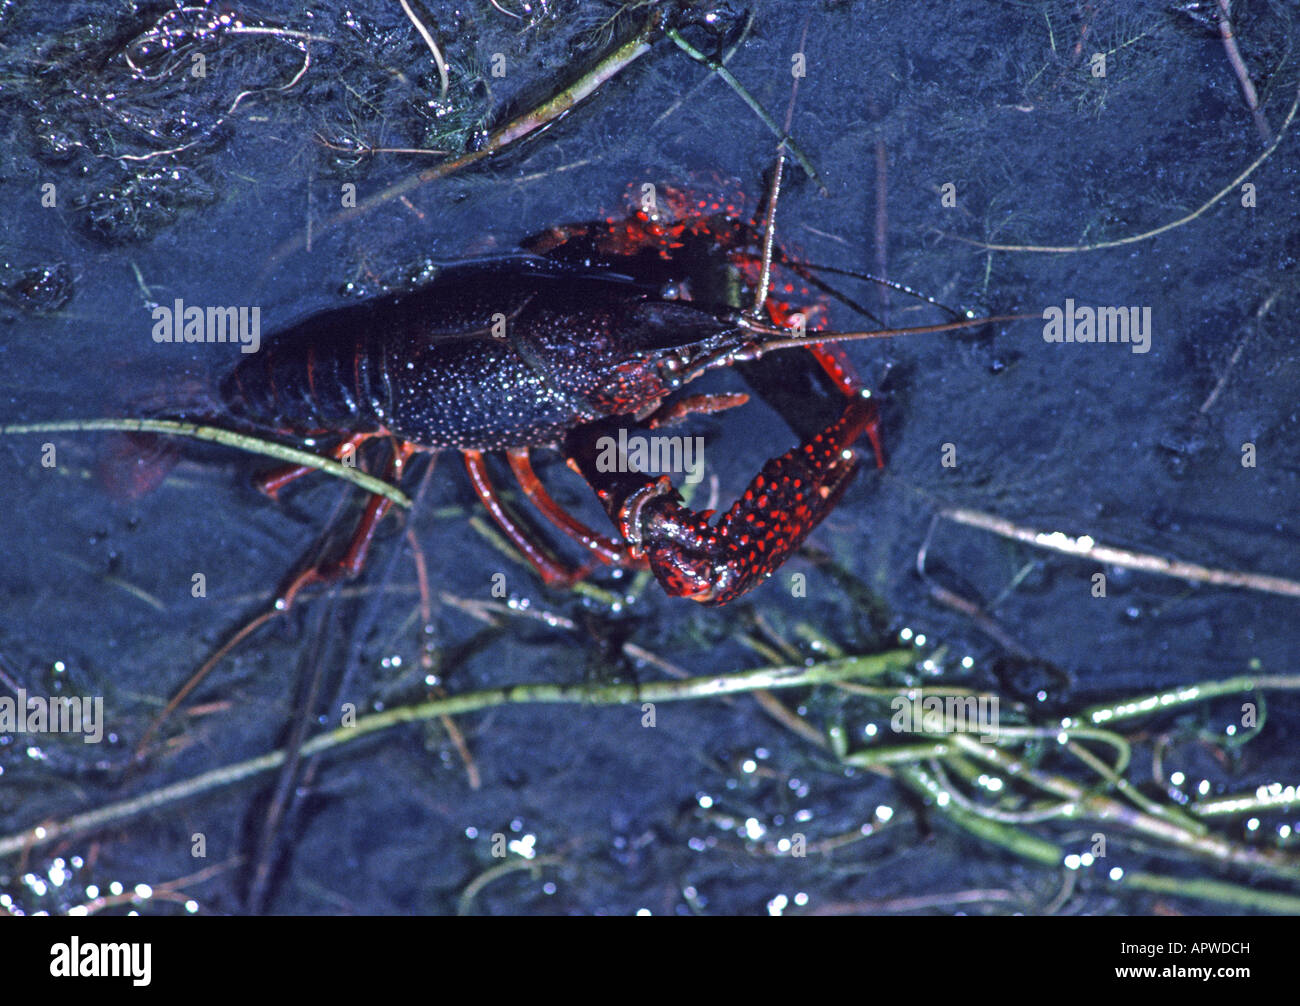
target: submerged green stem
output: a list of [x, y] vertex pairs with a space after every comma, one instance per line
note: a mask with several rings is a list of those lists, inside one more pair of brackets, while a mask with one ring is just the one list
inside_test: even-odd
[[400, 489], [374, 476], [329, 458], [260, 438], [216, 427], [162, 419], [107, 418], [0, 425], [0, 435], [13, 435], [43, 433], [110, 431], [156, 433], [191, 438], [219, 444], [303, 466], [319, 469], [333, 476], [350, 482], [371, 493], [385, 497], [402, 507], [409, 508], [412, 501]]

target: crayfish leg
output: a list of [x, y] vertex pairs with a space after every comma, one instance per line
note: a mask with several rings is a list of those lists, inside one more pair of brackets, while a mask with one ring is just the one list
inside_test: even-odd
[[746, 404], [750, 398], [747, 393], [721, 393], [692, 395], [664, 405], [645, 418], [644, 422], [647, 427], [653, 429], [682, 422], [687, 416], [713, 414]]
[[[480, 501], [505, 535], [534, 568], [546, 586], [568, 587], [587, 576], [595, 567], [595, 562], [576, 568], [570, 567], [550, 554], [537, 540], [535, 536], [507, 510], [490, 478], [482, 451], [464, 450], [463, 456], [471, 484]], [[561, 509], [555, 503], [556, 511]]]
[[[831, 345], [810, 344], [808, 348], [810, 353], [822, 367], [833, 384], [849, 398], [864, 397], [868, 395], [851, 361], [839, 346]], [[863, 431], [872, 445], [878, 468], [883, 468], [885, 464], [883, 450], [879, 432], [879, 418], [873, 413], [873, 417]]]
[[533, 469], [528, 448], [509, 448], [506, 453], [511, 470], [525, 495], [553, 524], [580, 545], [592, 556], [604, 563], [617, 566], [637, 566], [624, 545], [596, 532], [574, 517], [553, 499]]
[[[255, 484], [259, 491], [273, 500], [278, 499], [278, 493], [291, 483], [302, 477], [320, 469], [304, 465], [288, 465], [269, 472], [257, 478]], [[381, 434], [367, 433], [356, 433], [340, 441], [331, 452], [331, 457], [338, 462], [349, 453], [355, 454], [356, 450], [365, 442]]]
[[[356, 576], [364, 566], [369, 548], [379, 525], [392, 505], [392, 500], [385, 496], [371, 493], [364, 513], [358, 523], [348, 547], [340, 559], [327, 564], [314, 564], [295, 574], [278, 594], [273, 606], [279, 611], [287, 611], [300, 591], [305, 587], [315, 584], [326, 584]], [[406, 463], [418, 449], [415, 444], [400, 440], [395, 442], [393, 453], [384, 476], [390, 482], [400, 482]], [[357, 440], [353, 437], [342, 443], [347, 444]], [[360, 435], [364, 439], [371, 435]]]

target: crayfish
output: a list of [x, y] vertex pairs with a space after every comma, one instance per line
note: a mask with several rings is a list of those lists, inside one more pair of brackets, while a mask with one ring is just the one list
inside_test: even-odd
[[[712, 605], [724, 605], [752, 589], [778, 569], [840, 500], [860, 465], [853, 446], [865, 433], [883, 466], [876, 405], [832, 342], [887, 333], [792, 332], [792, 309], [766, 297], [774, 245], [717, 199], [698, 199], [669, 188], [653, 206], [639, 206], [629, 219], [555, 228], [525, 242], [520, 253], [450, 266], [423, 288], [317, 314], [270, 338], [262, 351], [239, 362], [220, 389], [231, 414], [239, 421], [298, 437], [342, 434], [335, 459], [376, 437], [394, 445], [385, 477], [398, 481], [413, 453], [424, 450], [459, 450], [478, 499], [547, 585], [569, 585], [601, 565], [650, 569], [667, 593]], [[713, 523], [714, 512], [689, 509], [667, 475], [653, 476], [600, 462], [602, 447], [629, 425], [649, 429], [745, 403], [743, 393], [671, 397], [708, 370], [795, 347], [808, 348], [844, 397], [839, 417], [819, 433], [765, 464], [734, 505]], [[532, 469], [530, 451], [556, 447], [595, 492], [617, 532], [615, 537], [592, 530], [558, 505]], [[558, 559], [503, 505], [489, 475], [484, 454], [502, 451], [526, 498], [587, 554], [584, 564], [572, 568]], [[390, 500], [373, 495], [341, 560], [297, 575], [277, 603], [285, 608], [303, 585], [357, 573]], [[694, 289], [689, 264], [711, 257], [761, 276], [753, 309], [741, 310]], [[291, 468], [262, 479], [262, 489], [271, 495], [310, 468]], [[979, 319], [909, 330], [932, 331], [971, 326], [1001, 319]], [[770, 234], [777, 190], [774, 184], [765, 228]], [[793, 264], [778, 250], [778, 266]]]

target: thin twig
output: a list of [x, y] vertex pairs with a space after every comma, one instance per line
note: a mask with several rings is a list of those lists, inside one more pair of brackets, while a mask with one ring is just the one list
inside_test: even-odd
[[425, 26], [415, 15], [407, 0], [399, 0], [401, 7], [429, 48], [433, 56], [440, 78], [440, 98], [445, 100], [447, 96], [449, 87], [449, 76], [446, 62], [438, 46]]
[[[1238, 362], [1255, 329], [1253, 325], [1239, 340], [1224, 370], [1214, 388], [1201, 405], [1199, 413], [1203, 415], [1213, 406], [1224, 389], [1231, 373]], [[1255, 324], [1259, 322], [1270, 311], [1280, 292], [1275, 289], [1266, 299], [1256, 311], [1254, 317]]]
[[1017, 245], [994, 244], [953, 234], [947, 235], [958, 241], [984, 250], [1027, 253], [1068, 253], [1085, 252], [1123, 246], [1147, 240], [1182, 226], [1198, 218], [1235, 190], [1269, 158], [1286, 137], [1300, 107], [1300, 88], [1276, 137], [1262, 153], [1243, 171], [1196, 210], [1178, 219], [1151, 230], [1123, 238], [1080, 245], [1065, 246]]
[[[641, 32], [603, 60], [575, 83], [528, 112], [512, 120], [489, 135], [482, 147], [403, 179], [352, 207], [336, 213], [317, 226], [317, 234], [359, 217], [375, 208], [433, 181], [444, 178], [502, 151], [554, 122], [592, 95], [602, 86], [650, 50], [662, 24], [663, 12], [657, 8]], [[296, 236], [285, 241], [271, 253], [261, 275], [263, 280], [290, 254], [302, 247], [302, 237]]]
[[[408, 526], [406, 530], [406, 539], [411, 550], [416, 570], [419, 593], [419, 611], [421, 620], [422, 634], [432, 628], [433, 615], [432, 606], [432, 596], [424, 553], [414, 529]], [[461, 758], [466, 770], [467, 782], [472, 791], [480, 790], [482, 783], [481, 774], [470, 750], [465, 736], [451, 716], [444, 715], [439, 719]], [[421, 655], [422, 664], [427, 673], [432, 673], [434, 669], [431, 655], [426, 648]], [[434, 686], [431, 691], [437, 698], [445, 697], [447, 693], [441, 686]]]
[[1300, 598], [1300, 582], [1254, 572], [1217, 569], [1179, 560], [1099, 544], [1089, 536], [1070, 537], [1059, 531], [1049, 532], [1017, 524], [991, 514], [964, 508], [952, 508], [941, 511], [941, 516], [962, 524], [980, 528], [1010, 539], [1101, 563], [1139, 570], [1196, 582], [1255, 590]]
[[1268, 122], [1259, 106], [1257, 94], [1237, 44], [1231, 20], [1231, 0], [1218, 0], [1218, 23], [1228, 60], [1237, 76], [1247, 107], [1251, 111], [1260, 135], [1265, 143], [1270, 143], [1273, 138]]
[[692, 46], [674, 29], [669, 29], [665, 34], [689, 56], [707, 67], [724, 80], [761, 120], [787, 147], [803, 169], [818, 186], [822, 196], [830, 195], [821, 177], [801, 148], [776, 122], [757, 100], [731, 72], [720, 62], [707, 56]]

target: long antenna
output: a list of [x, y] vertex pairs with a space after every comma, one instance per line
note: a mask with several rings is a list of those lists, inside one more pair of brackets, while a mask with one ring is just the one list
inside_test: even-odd
[[[770, 289], [772, 257], [775, 238], [775, 219], [783, 173], [786, 146], [792, 125], [800, 78], [797, 74], [793, 76], [791, 93], [782, 135], [777, 147], [777, 155], [765, 218], [764, 228], [761, 272], [754, 305], [749, 315], [760, 320]], [[801, 52], [805, 49], [809, 22], [807, 18], [804, 24], [800, 47]]]
[[789, 330], [754, 320], [747, 315], [740, 315], [738, 321], [740, 327], [771, 337], [754, 345], [753, 358], [778, 350], [836, 343], [919, 334], [925, 334], [952, 331], [1033, 318], [1041, 319], [1041, 313], [1021, 313], [1015, 314], [967, 319], [932, 325], [853, 332], [829, 332], [817, 331], [794, 337], [789, 336]]

